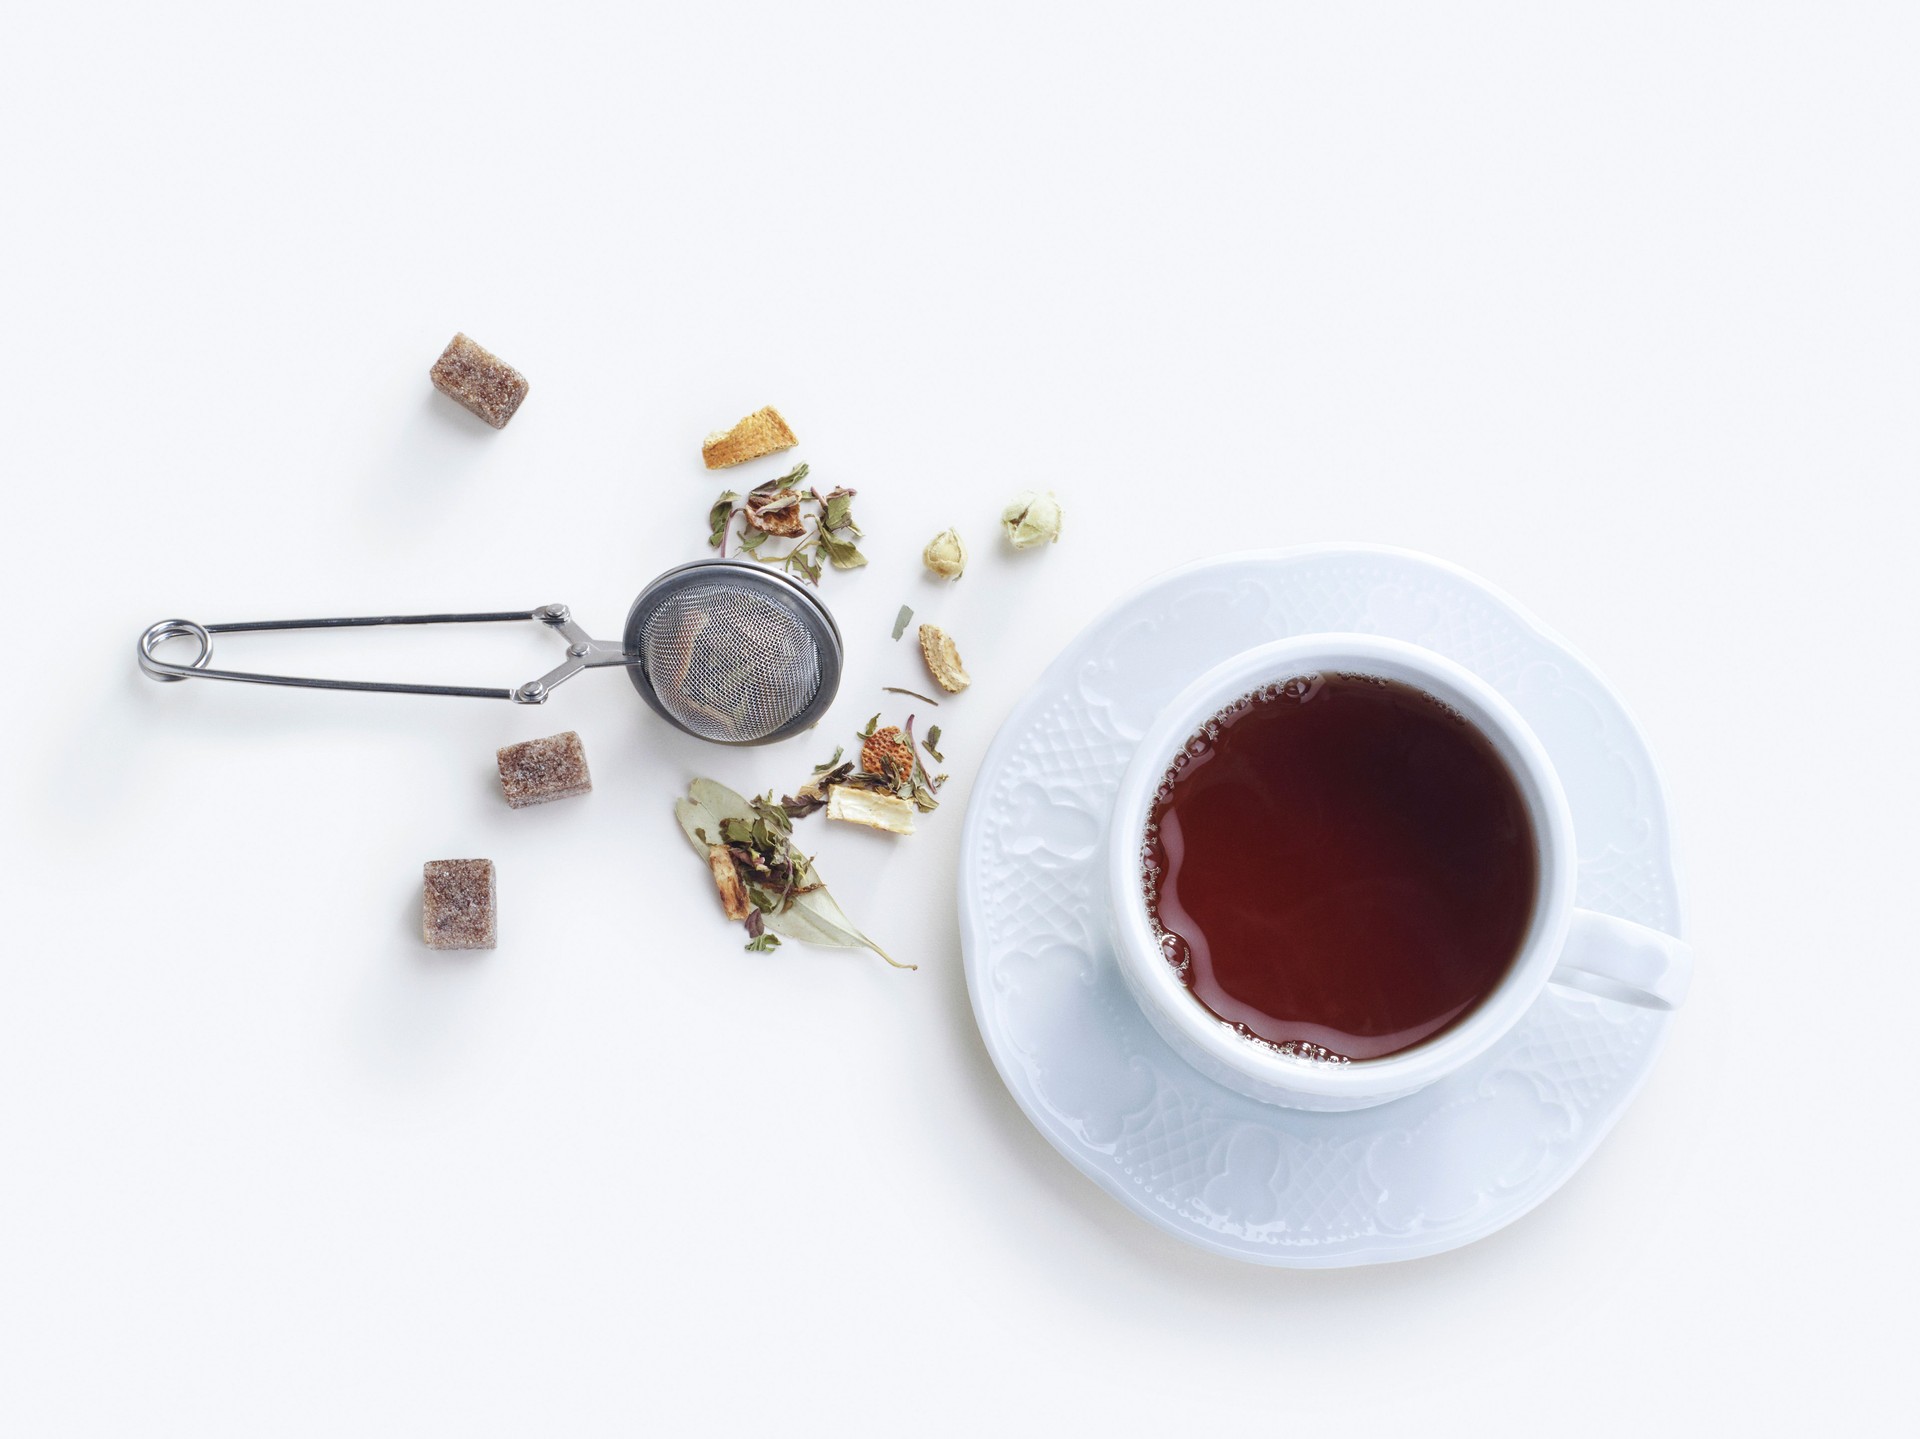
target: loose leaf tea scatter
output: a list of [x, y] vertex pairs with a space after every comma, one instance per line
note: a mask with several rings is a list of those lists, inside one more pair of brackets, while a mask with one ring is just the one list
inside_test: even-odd
[[[810, 468], [804, 464], [743, 494], [726, 490], [709, 510], [710, 545], [725, 557], [730, 538], [739, 520], [739, 551], [758, 562], [774, 564], [817, 585], [825, 563], [842, 570], [862, 567], [868, 562], [854, 542], [863, 534], [850, 513], [854, 490], [839, 488], [822, 493], [817, 487], [801, 490]], [[769, 545], [768, 541], [789, 542], [785, 548]]]
[[[820, 880], [811, 860], [793, 845], [791, 816], [769, 796], [749, 800], [712, 779], [693, 780], [687, 797], [676, 802], [675, 815], [691, 845], [709, 866], [730, 918], [743, 918], [749, 934], [748, 948], [760, 953], [775, 948], [780, 937], [825, 947], [869, 949], [895, 968], [918, 968], [894, 960], [855, 927]], [[745, 913], [740, 915], [738, 894], [745, 897]]]

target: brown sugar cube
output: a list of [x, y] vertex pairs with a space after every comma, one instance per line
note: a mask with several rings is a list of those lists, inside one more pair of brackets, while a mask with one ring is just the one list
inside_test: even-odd
[[504, 428], [524, 399], [530, 386], [524, 376], [461, 333], [457, 333], [429, 372], [435, 387], [496, 429]]
[[580, 739], [574, 731], [503, 747], [497, 751], [498, 770], [504, 795], [510, 807], [519, 808], [588, 793], [593, 787]]
[[489, 859], [451, 859], [425, 862], [424, 875], [423, 937], [428, 948], [439, 950], [475, 950], [496, 948], [495, 865]]
[[725, 468], [792, 447], [797, 443], [796, 437], [779, 412], [770, 406], [745, 417], [729, 430], [710, 434], [702, 444], [703, 461], [708, 469]]

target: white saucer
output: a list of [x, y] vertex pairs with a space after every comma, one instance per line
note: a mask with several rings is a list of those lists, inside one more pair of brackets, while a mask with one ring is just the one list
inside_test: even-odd
[[1160, 578], [1107, 612], [1069, 646], [1005, 723], [985, 759], [967, 816], [959, 890], [962, 938], [971, 998], [985, 1044], [1016, 1102], [1062, 1154], [1126, 1205], [1183, 1239], [1230, 1256], [1289, 1267], [1336, 1267], [1431, 1255], [1476, 1240], [1519, 1217], [1554, 1191], [1591, 1153], [1646, 1079], [1675, 1017], [1551, 986], [1514, 1030], [1469, 1069], [1402, 1101], [1341, 1115], [1292, 1111], [1245, 1098], [1198, 1074], [1160, 1041], [1125, 990], [1107, 941], [1097, 861], [1108, 810], [1131, 749], [1158, 708], [1212, 664], [1263, 641], [1324, 630], [1396, 636], [1453, 657], [1508, 697], [1538, 734], [1560, 772], [1573, 813], [1581, 862], [1577, 904], [1678, 935], [1684, 933], [1663, 788], [1636, 727], [1609, 686], [1587, 663], [1502, 594], [1453, 566], [1413, 553], [1377, 547], [1324, 546], [1240, 555], [1194, 565]]

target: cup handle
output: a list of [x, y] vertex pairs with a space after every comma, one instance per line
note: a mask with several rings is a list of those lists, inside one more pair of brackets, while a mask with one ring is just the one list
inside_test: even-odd
[[1621, 919], [1585, 910], [1574, 910], [1568, 937], [1549, 981], [1649, 1009], [1666, 1010], [1678, 1008], [1688, 994], [1693, 968], [1692, 949], [1685, 941]]

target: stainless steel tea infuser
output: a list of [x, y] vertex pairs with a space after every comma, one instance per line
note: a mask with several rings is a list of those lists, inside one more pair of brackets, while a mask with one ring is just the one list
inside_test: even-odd
[[[185, 619], [161, 620], [142, 633], [138, 646], [139, 667], [155, 680], [211, 679], [297, 687], [502, 699], [541, 705], [556, 686], [586, 669], [622, 666], [642, 698], [667, 721], [689, 734], [719, 743], [760, 744], [784, 738], [814, 725], [832, 702], [840, 680], [843, 654], [838, 625], [813, 590], [784, 574], [741, 559], [706, 559], [676, 567], [659, 576], [633, 601], [620, 642], [592, 639], [572, 618], [568, 607], [558, 603], [521, 611], [260, 621], [204, 625]], [[548, 625], [569, 644], [565, 660], [548, 673], [513, 688], [484, 688], [311, 678], [209, 668], [215, 635], [255, 631], [530, 621]], [[199, 644], [199, 655], [183, 665], [160, 660], [153, 652], [164, 640], [189, 637]]]

